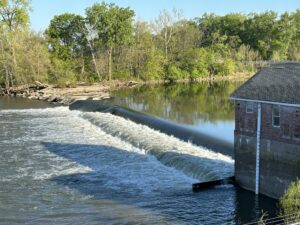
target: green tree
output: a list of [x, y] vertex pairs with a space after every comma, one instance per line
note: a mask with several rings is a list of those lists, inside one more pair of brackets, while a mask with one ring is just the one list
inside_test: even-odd
[[19, 65], [20, 73], [24, 74], [23, 80], [24, 79], [23, 83], [27, 84], [28, 83], [32, 83], [37, 81], [42, 82], [48, 82], [48, 74], [50, 66], [50, 58], [46, 43], [41, 34], [30, 32], [31, 33], [26, 33], [23, 37], [18, 39], [21, 44], [20, 45], [17, 54]]
[[2, 25], [6, 26], [9, 30], [26, 29], [28, 28], [29, 24], [29, 13], [31, 0], [1, 0], [0, 3], [0, 13], [1, 21], [3, 22]]
[[29, 24], [29, 20], [30, 0], [4, 0], [0, 2], [0, 21], [1, 39], [0, 37], [1, 56], [2, 60], [1, 61], [2, 67], [4, 71], [5, 77], [5, 82], [6, 90], [9, 90], [9, 88], [14, 86], [18, 82], [24, 81], [23, 75], [21, 72], [17, 57], [17, 49], [20, 48], [20, 42], [18, 38], [28, 31]]
[[146, 58], [143, 68], [142, 73], [142, 79], [147, 80], [160, 80], [164, 79], [164, 73], [165, 73], [164, 69], [164, 65], [165, 63], [163, 54], [161, 51], [157, 49], [153, 46], [150, 51]]
[[86, 9], [86, 14], [88, 23], [94, 33], [95, 38], [99, 45], [104, 45], [107, 52], [108, 58], [108, 79], [111, 80], [112, 76], [112, 62], [113, 64], [112, 56], [114, 48], [119, 45], [123, 45], [127, 44], [131, 41], [132, 35], [132, 26], [134, 11], [129, 8], [118, 7], [114, 4], [107, 4], [103, 2], [100, 4], [96, 3], [91, 7]]
[[251, 46], [255, 50], [259, 51], [263, 59], [267, 60], [271, 58], [273, 54], [273, 52], [279, 50], [281, 46], [278, 41], [280, 37], [280, 30], [277, 21], [277, 13], [272, 11], [268, 11], [263, 13], [250, 15], [248, 19], [245, 22], [245, 32], [242, 41]]
[[293, 34], [291, 38], [289, 47], [288, 52], [288, 59], [293, 60], [300, 60], [300, 9], [299, 9], [295, 11], [297, 12], [292, 13], [291, 16], [292, 29], [296, 29], [292, 32]]
[[50, 46], [50, 50], [54, 56], [60, 59], [64, 60], [68, 60], [73, 58], [82, 57], [84, 52], [86, 48], [86, 38], [85, 34], [86, 34], [85, 22], [83, 17], [75, 14], [66, 13], [54, 17], [50, 22], [49, 28], [45, 31], [46, 39]]
[[158, 42], [162, 47], [164, 49], [165, 59], [166, 63], [168, 60], [168, 56], [170, 49], [171, 42], [173, 41], [173, 37], [174, 35], [177, 31], [177, 25], [176, 27], [177, 22], [179, 22], [182, 16], [181, 12], [173, 8], [172, 12], [170, 12], [166, 10], [161, 11], [158, 17], [153, 25], [154, 30], [157, 35], [159, 42]]
[[[85, 72], [85, 61], [84, 59], [87, 53], [87, 37], [86, 39], [87, 30], [85, 24], [85, 20], [82, 16], [74, 14], [66, 13], [56, 16], [52, 19], [48, 28], [45, 32], [46, 39], [48, 43], [52, 58], [53, 63], [51, 69], [54, 70], [51, 74], [53, 79], [51, 78], [52, 82], [56, 80], [65, 81], [69, 80], [73, 83], [77, 79], [75, 75], [76, 73], [83, 77]], [[66, 73], [62, 73], [60, 68], [62, 64], [64, 69], [66, 69]], [[75, 77], [71, 77], [72, 74]], [[60, 63], [57, 61], [62, 61]]]
[[139, 79], [141, 74], [143, 73], [144, 66], [146, 62], [147, 59], [151, 53], [151, 48], [152, 48], [154, 44], [153, 40], [153, 36], [151, 32], [150, 24], [144, 21], [137, 21], [134, 23], [133, 36], [134, 37], [133, 44], [133, 66], [133, 74]]
[[170, 44], [170, 48], [169, 55], [171, 61], [177, 60], [179, 56], [189, 49], [193, 48], [197, 48], [198, 45], [201, 38], [202, 34], [199, 30], [196, 23], [192, 21], [186, 20], [182, 20], [178, 22], [173, 26], [176, 26], [176, 32], [174, 33], [173, 38]]
[[213, 44], [216, 40], [216, 33], [220, 36], [224, 36], [228, 37], [225, 43], [232, 47], [235, 47], [240, 45], [243, 34], [245, 29], [244, 24], [247, 17], [243, 14], [235, 13], [231, 13], [224, 16], [218, 16], [214, 14], [205, 14], [200, 18], [196, 20], [198, 24], [199, 29], [203, 34], [202, 38], [200, 43], [205, 46], [209, 46]]

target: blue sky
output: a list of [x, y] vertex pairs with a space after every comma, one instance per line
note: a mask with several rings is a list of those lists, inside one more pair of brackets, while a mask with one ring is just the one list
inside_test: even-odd
[[[300, 7], [300, 0], [114, 0], [104, 1], [107, 2], [112, 2], [120, 6], [130, 6], [136, 13], [136, 17], [149, 21], [157, 17], [160, 11], [164, 9], [170, 9], [174, 8], [182, 10], [183, 14], [185, 18], [192, 18], [201, 16], [205, 12], [211, 12], [221, 15], [231, 12], [241, 12], [245, 13], [254, 12], [260, 12], [268, 10], [273, 10], [280, 13], [286, 11], [293, 11]], [[51, 19], [56, 15], [67, 12], [75, 13], [84, 15], [84, 9], [96, 2], [100, 2], [102, 1], [90, 0], [32, 0], [31, 25], [32, 29], [39, 31], [44, 30], [48, 25]]]

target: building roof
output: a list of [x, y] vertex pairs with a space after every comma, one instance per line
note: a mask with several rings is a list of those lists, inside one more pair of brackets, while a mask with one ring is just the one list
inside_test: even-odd
[[272, 102], [288, 104], [296, 105], [300, 105], [300, 61], [298, 62], [290, 62], [274, 63], [268, 66], [263, 68], [258, 72], [250, 79], [239, 88], [235, 91], [234, 91], [230, 97], [232, 99], [237, 99]]

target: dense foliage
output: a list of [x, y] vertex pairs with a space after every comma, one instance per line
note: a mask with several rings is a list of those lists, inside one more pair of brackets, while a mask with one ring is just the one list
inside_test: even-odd
[[280, 204], [282, 211], [283, 214], [289, 218], [289, 217], [296, 216], [300, 216], [300, 183], [298, 180], [297, 182], [293, 182], [280, 200]]
[[29, 20], [30, 0], [2, 0], [0, 6], [0, 85], [7, 88], [36, 81], [57, 83], [61, 85], [67, 85], [82, 81], [89, 83], [109, 79], [171, 80], [186, 79], [195, 80], [202, 77], [211, 76], [224, 76], [237, 73], [254, 71], [257, 62], [272, 60], [300, 60], [300, 10], [280, 15], [272, 11], [248, 14], [233, 13], [222, 16], [207, 14], [192, 20], [184, 19], [179, 11], [162, 11], [155, 21], [147, 22], [138, 20], [134, 21], [134, 11], [129, 8], [120, 7], [114, 4], [97, 3], [86, 9], [84, 16], [68, 13], [58, 15], [53, 18], [43, 35], [29, 31]]

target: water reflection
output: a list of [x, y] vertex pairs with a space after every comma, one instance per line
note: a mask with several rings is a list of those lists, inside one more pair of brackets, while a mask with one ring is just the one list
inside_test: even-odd
[[36, 100], [32, 100], [24, 98], [14, 97], [0, 96], [0, 110], [7, 109], [20, 109], [39, 108], [44, 108], [53, 107], [56, 106], [47, 102]]
[[112, 103], [126, 107], [170, 120], [183, 124], [192, 128], [220, 138], [226, 140], [233, 142], [234, 118], [234, 103], [228, 100], [229, 95], [238, 87], [242, 84], [239, 82], [202, 82], [204, 83], [183, 84], [161, 85], [146, 86], [146, 85], [130, 89], [123, 89], [112, 92]]

